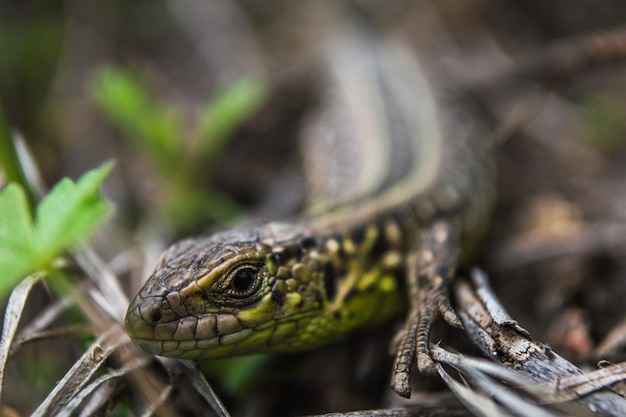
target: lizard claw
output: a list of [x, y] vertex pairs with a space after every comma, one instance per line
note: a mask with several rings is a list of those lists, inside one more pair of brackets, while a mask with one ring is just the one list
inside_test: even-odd
[[430, 335], [432, 326], [437, 317], [437, 312], [441, 315], [446, 322], [452, 326], [458, 328], [463, 328], [462, 324], [460, 320], [450, 304], [447, 286], [447, 279], [445, 280], [440, 277], [433, 277], [426, 288], [420, 288], [420, 297], [418, 301], [418, 324], [415, 336], [417, 340], [417, 348], [416, 352], [418, 369], [422, 374], [432, 375], [436, 374], [436, 369], [435, 364], [431, 357], [429, 346]]
[[458, 249], [453, 237], [452, 229], [448, 223], [442, 221], [434, 224], [423, 233], [414, 252], [407, 260], [408, 264], [407, 276], [410, 296], [411, 308], [397, 345], [397, 351], [391, 385], [398, 394], [404, 397], [410, 397], [409, 375], [412, 363], [416, 360], [418, 369], [421, 373], [432, 375], [436, 373], [436, 367], [429, 350], [429, 343], [432, 326], [439, 313], [447, 323], [458, 328], [463, 328], [460, 320], [454, 311], [449, 300], [448, 285], [455, 272], [458, 255]]

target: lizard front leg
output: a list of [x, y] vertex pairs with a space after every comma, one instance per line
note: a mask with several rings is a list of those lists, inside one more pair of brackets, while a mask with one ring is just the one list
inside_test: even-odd
[[410, 394], [409, 376], [412, 363], [416, 358], [419, 371], [428, 374], [435, 374], [435, 365], [429, 352], [429, 341], [432, 325], [439, 312], [447, 323], [455, 327], [462, 328], [462, 324], [453, 309], [449, 300], [448, 285], [456, 271], [459, 254], [459, 246], [450, 222], [439, 220], [421, 232], [407, 259], [407, 279], [410, 307], [404, 328], [400, 331], [391, 384], [392, 388], [400, 395], [408, 398]]

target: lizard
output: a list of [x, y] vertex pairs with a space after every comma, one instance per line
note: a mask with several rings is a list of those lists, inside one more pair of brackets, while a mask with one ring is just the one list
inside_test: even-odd
[[309, 209], [295, 219], [247, 224], [205, 236], [180, 240], [164, 252], [150, 277], [129, 306], [125, 322], [128, 335], [141, 349], [154, 355], [197, 360], [261, 353], [276, 353], [308, 350], [332, 342], [357, 329], [384, 324], [406, 311], [406, 320], [398, 338], [391, 386], [400, 396], [410, 396], [409, 374], [414, 361], [421, 372], [432, 373], [436, 367], [429, 353], [430, 328], [439, 313], [452, 326], [462, 327], [449, 301], [448, 285], [456, 273], [462, 249], [483, 230], [488, 217], [492, 193], [487, 134], [460, 97], [430, 82], [412, 50], [402, 40], [365, 29], [345, 30], [332, 44], [327, 55], [329, 91], [323, 96], [323, 109], [304, 133], [305, 163], [309, 169]]

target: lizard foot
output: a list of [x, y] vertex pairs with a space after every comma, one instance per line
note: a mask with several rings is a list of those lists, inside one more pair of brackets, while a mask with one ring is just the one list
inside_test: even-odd
[[448, 285], [455, 273], [458, 259], [458, 247], [450, 224], [439, 220], [423, 232], [407, 261], [407, 278], [411, 307], [405, 325], [396, 339], [396, 358], [394, 364], [391, 386], [400, 395], [408, 398], [410, 394], [410, 371], [413, 361], [417, 361], [418, 370], [425, 374], [436, 374], [436, 369], [429, 350], [429, 342], [432, 325], [439, 313], [451, 326], [462, 328], [461, 322], [452, 307], [449, 300]]

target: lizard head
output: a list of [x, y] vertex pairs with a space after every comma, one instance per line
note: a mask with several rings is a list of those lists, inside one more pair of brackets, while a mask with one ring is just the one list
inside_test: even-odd
[[311, 318], [320, 316], [327, 299], [324, 286], [324, 263], [317, 249], [318, 242], [304, 228], [278, 223], [269, 223], [262, 226], [225, 231], [206, 238], [190, 239], [178, 243], [166, 250], [149, 279], [130, 304], [126, 318], [126, 329], [133, 342], [147, 352], [158, 355], [192, 359], [214, 358], [255, 353], [298, 350], [326, 342], [323, 326], [311, 326]]

